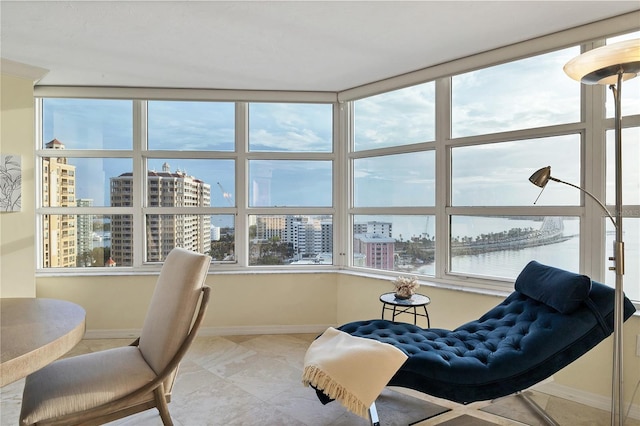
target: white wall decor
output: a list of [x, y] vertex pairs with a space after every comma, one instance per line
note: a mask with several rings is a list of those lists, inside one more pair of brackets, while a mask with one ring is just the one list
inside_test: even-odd
[[16, 155], [0, 154], [0, 212], [12, 212], [21, 210], [21, 157]]

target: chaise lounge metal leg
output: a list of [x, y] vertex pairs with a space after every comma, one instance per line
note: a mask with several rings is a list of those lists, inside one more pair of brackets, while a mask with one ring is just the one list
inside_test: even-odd
[[527, 395], [521, 392], [517, 392], [516, 396], [522, 399], [529, 408], [530, 408], [550, 426], [560, 426], [549, 414], [532, 399]]
[[369, 414], [371, 422], [371, 426], [379, 426], [381, 425], [379, 419], [375, 403], [374, 401], [369, 408]]

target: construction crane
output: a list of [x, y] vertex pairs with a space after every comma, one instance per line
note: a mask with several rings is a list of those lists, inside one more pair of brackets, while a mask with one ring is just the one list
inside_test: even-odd
[[220, 182], [216, 182], [219, 187], [223, 197], [229, 204], [232, 207], [234, 207], [234, 204], [232, 200], [232, 195], [224, 190], [224, 189]]

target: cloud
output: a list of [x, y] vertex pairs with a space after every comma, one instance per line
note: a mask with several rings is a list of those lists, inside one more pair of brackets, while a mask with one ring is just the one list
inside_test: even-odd
[[423, 84], [359, 100], [354, 102], [354, 136], [355, 146], [357, 150], [369, 149], [423, 142], [433, 141], [435, 137], [435, 85], [433, 81]]

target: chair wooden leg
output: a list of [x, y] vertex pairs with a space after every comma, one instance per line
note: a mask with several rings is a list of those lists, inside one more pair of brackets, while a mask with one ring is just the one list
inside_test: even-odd
[[166, 401], [164, 389], [164, 385], [161, 383], [154, 391], [155, 402], [164, 426], [173, 426], [173, 422], [169, 413], [168, 406]]

